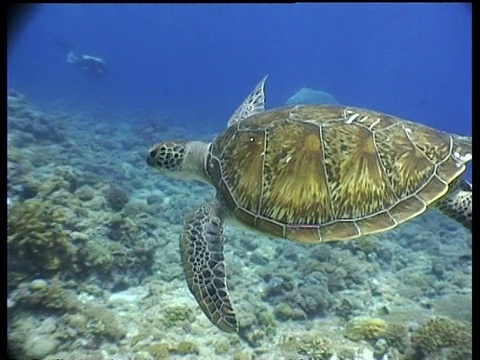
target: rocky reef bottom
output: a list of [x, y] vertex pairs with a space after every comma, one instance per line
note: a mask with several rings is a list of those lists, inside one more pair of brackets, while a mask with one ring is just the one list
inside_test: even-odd
[[132, 115], [52, 108], [44, 112], [30, 105], [21, 93], [10, 89], [8, 93], [8, 209], [7, 338], [10, 354], [14, 359], [125, 360], [188, 359], [283, 360], [371, 360], [472, 359], [472, 292], [471, 235], [452, 221], [432, 211], [390, 232], [347, 242], [312, 245], [304, 245], [264, 236], [232, 226], [226, 228], [225, 253], [230, 294], [240, 325], [240, 334], [225, 334], [210, 324], [187, 289], [178, 251], [178, 240], [184, 216], [214, 196], [214, 190], [200, 184], [180, 182], [164, 178], [145, 165], [145, 154], [156, 139], [212, 139], [213, 129], [186, 129], [148, 121], [128, 122]]

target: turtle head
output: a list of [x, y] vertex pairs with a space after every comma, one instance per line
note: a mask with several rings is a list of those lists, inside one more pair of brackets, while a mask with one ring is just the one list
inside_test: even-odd
[[190, 180], [194, 179], [206, 182], [204, 171], [204, 165], [205, 159], [208, 149], [208, 144], [196, 141], [183, 141], [167, 141], [156, 144], [149, 150], [146, 159], [147, 165], [155, 168], [165, 175], [174, 178], [185, 180]]

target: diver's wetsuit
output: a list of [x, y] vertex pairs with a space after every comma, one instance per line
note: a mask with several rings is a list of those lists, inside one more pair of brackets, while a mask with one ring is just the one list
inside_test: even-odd
[[106, 75], [106, 64], [104, 60], [100, 58], [88, 55], [84, 55], [78, 56], [71, 51], [67, 56], [67, 62], [73, 65], [82, 69], [87, 73], [92, 76], [97, 77], [102, 77]]

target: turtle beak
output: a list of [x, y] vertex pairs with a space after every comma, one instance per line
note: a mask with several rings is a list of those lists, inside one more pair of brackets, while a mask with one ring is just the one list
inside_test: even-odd
[[155, 164], [154, 160], [148, 155], [147, 154], [146, 161], [147, 165], [152, 166], [156, 165]]
[[147, 165], [151, 166], [155, 166], [155, 162], [154, 158], [157, 153], [157, 152], [154, 148], [147, 153], [146, 160]]

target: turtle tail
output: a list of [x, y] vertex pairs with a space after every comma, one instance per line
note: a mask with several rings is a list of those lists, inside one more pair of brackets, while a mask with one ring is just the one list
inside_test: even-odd
[[441, 211], [444, 214], [457, 221], [471, 231], [472, 225], [472, 184], [462, 179], [459, 182], [446, 197], [440, 200], [436, 205], [437, 209]]

